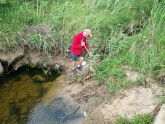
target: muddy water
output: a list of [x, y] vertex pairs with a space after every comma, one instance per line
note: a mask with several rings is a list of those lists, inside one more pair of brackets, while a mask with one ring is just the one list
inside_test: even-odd
[[[64, 123], [77, 124], [81, 123], [83, 119], [83, 115], [81, 110], [78, 105], [75, 104], [71, 97], [64, 92], [63, 88], [60, 83], [60, 79], [63, 78], [63, 75], [58, 76], [57, 72], [50, 72], [52, 73], [48, 75], [50, 76], [46, 78], [43, 72], [40, 68], [22, 67], [17, 71], [10, 73], [10, 75], [1, 76], [0, 79], [0, 123], [5, 124], [15, 124], [19, 123], [22, 124], [53, 124]], [[58, 78], [56, 77], [59, 76]]]

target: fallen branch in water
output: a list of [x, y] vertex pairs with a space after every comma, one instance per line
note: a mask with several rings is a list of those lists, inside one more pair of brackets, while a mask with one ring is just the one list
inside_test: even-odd
[[79, 106], [74, 113], [74, 116], [78, 110], [79, 110], [80, 106]]

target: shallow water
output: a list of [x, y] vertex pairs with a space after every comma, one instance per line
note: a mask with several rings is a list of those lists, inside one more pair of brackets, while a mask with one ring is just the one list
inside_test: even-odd
[[73, 105], [75, 104], [70, 104], [70, 102], [67, 102], [67, 100], [65, 98], [57, 97], [47, 105], [48, 104], [41, 103], [34, 107], [34, 108], [29, 117], [29, 119], [28, 124], [54, 124], [59, 123], [66, 124], [68, 123], [73, 124], [73, 123], [76, 119], [76, 123], [74, 124], [81, 124], [83, 117], [82, 113], [78, 106]]
[[53, 124], [64, 123], [77, 124], [81, 123], [83, 119], [83, 115], [81, 109], [74, 102], [71, 97], [66, 94], [64, 94], [62, 89], [59, 88], [61, 88], [59, 82], [55, 80], [58, 76], [59, 76], [57, 72], [53, 71], [49, 74], [49, 77], [45, 77], [45, 76], [41, 68], [33, 68], [25, 66], [21, 68], [17, 71], [10, 73], [10, 75], [1, 76], [0, 79], [0, 122], [4, 124], [14, 124], [18, 123], [25, 124]]

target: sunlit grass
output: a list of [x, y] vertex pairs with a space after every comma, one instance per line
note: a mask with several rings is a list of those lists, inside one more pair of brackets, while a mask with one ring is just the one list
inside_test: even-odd
[[[0, 0], [0, 30], [0, 46], [6, 49], [12, 46], [18, 47], [22, 42], [20, 37], [26, 35], [26, 29], [32, 25], [49, 25], [52, 30], [52, 37], [47, 39], [42, 33], [35, 34], [33, 33], [25, 40], [34, 47], [49, 53], [52, 49], [52, 48], [65, 55], [70, 51], [70, 47], [76, 34], [83, 31], [83, 29], [88, 28], [92, 30], [93, 38], [86, 39], [94, 55], [100, 55], [103, 61], [99, 66], [97, 70], [97, 79], [101, 81], [106, 82], [104, 79], [108, 76], [114, 76], [114, 78], [120, 78], [120, 69], [124, 64], [135, 69], [146, 77], [151, 78], [154, 73], [159, 73], [165, 63], [165, 27], [164, 29], [165, 21], [165, 2], [156, 0], [129, 0], [125, 1], [113, 0], [60, 0], [55, 1], [51, 0], [50, 1], [46, 0], [39, 1], [38, 17], [37, 14], [37, 2], [28, 0], [24, 1], [10, 0], [8, 1], [4, 0]], [[109, 70], [109, 72], [103, 73], [105, 71], [99, 68], [105, 66], [107, 62], [109, 64], [104, 68]], [[128, 30], [124, 33], [122, 32], [128, 28]], [[18, 36], [18, 32], [23, 34]], [[133, 49], [132, 44], [136, 44]]]

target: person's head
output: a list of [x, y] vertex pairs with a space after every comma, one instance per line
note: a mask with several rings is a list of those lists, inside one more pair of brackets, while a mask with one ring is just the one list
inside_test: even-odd
[[89, 29], [84, 29], [83, 34], [84, 37], [92, 37], [91, 30]]

